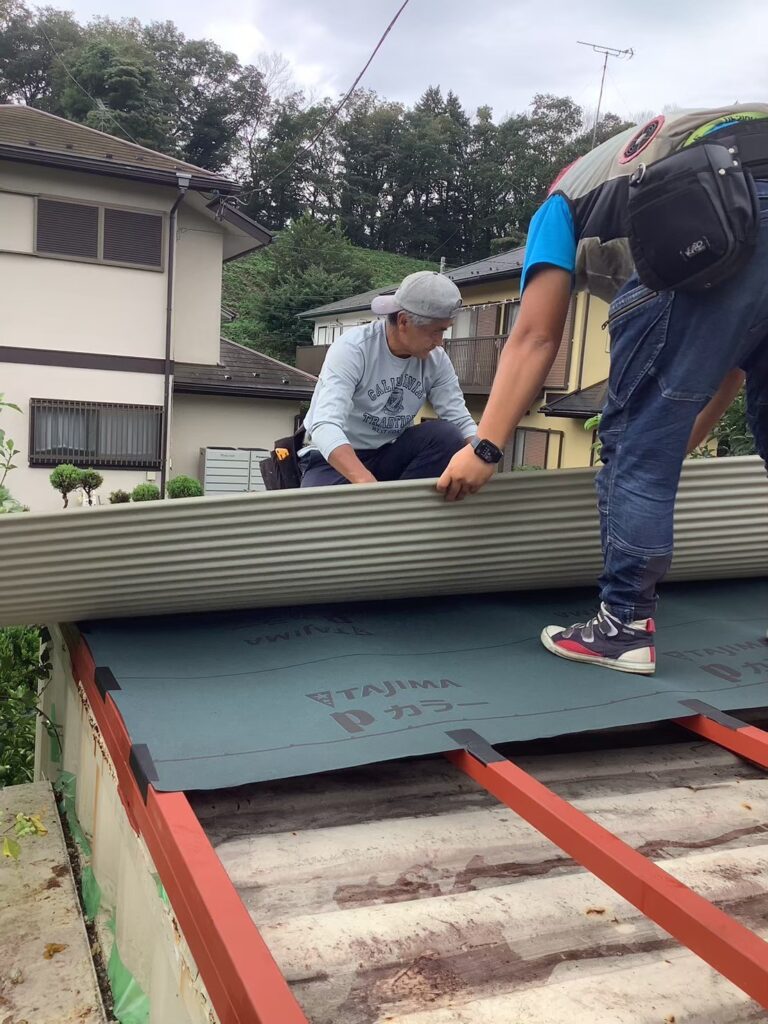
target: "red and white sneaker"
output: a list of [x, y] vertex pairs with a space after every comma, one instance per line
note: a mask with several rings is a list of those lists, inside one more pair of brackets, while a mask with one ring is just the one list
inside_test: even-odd
[[553, 654], [570, 660], [593, 664], [620, 671], [648, 675], [655, 673], [654, 621], [650, 618], [624, 624], [602, 603], [597, 615], [587, 623], [578, 623], [567, 628], [560, 626], [546, 626], [541, 635], [542, 644]]

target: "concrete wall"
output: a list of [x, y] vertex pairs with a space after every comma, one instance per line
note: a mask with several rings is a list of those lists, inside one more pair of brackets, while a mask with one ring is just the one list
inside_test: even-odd
[[179, 394], [174, 397], [171, 436], [171, 477], [182, 473], [200, 479], [200, 449], [205, 447], [226, 446], [256, 448], [271, 448], [275, 440], [293, 431], [294, 417], [299, 413], [299, 401], [189, 395]]
[[[50, 486], [49, 477], [52, 467], [29, 466], [29, 402], [31, 398], [64, 399], [156, 405], [162, 406], [163, 376], [156, 374], [132, 373], [0, 363], [0, 388], [9, 400], [21, 407], [21, 414], [3, 409], [0, 423], [21, 453], [14, 459], [17, 467], [8, 474], [6, 483], [14, 497], [35, 512], [54, 511], [62, 507], [62, 497]], [[106, 504], [110, 492], [117, 489], [131, 490], [139, 483], [159, 478], [159, 472], [134, 470], [98, 468], [105, 479], [94, 500]], [[81, 497], [79, 492], [70, 496], [70, 505], [79, 504]]]

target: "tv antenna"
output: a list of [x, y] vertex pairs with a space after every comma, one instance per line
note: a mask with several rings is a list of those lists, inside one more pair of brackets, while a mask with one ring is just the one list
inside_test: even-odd
[[578, 45], [584, 45], [589, 47], [595, 52], [604, 56], [600, 88], [597, 109], [592, 136], [592, 148], [594, 148], [599, 120], [603, 94], [608, 61], [611, 57], [619, 59], [630, 60], [634, 55], [634, 49], [620, 49], [604, 46], [589, 42], [577, 41]]

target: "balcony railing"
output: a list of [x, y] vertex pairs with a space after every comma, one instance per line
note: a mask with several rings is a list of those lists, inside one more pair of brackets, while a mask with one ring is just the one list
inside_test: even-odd
[[444, 340], [444, 348], [455, 369], [462, 389], [468, 394], [488, 394], [496, 372], [500, 355], [507, 338], [507, 334], [481, 337], [461, 338], [452, 338]]
[[[462, 389], [468, 394], [488, 394], [498, 365], [499, 356], [506, 340], [506, 334], [493, 336], [466, 338], [452, 338], [444, 340], [444, 347], [456, 371]], [[299, 369], [318, 375], [328, 352], [329, 346], [312, 346], [298, 346], [296, 352], [296, 364]]]

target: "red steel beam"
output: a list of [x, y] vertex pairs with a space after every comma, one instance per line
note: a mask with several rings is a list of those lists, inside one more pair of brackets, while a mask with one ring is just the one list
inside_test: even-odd
[[146, 804], [129, 764], [131, 741], [120, 713], [108, 691], [103, 698], [95, 682], [95, 665], [84, 639], [69, 646], [75, 680], [81, 682], [115, 768], [120, 796], [133, 827], [144, 838], [221, 1024], [308, 1024], [307, 1019], [239, 896], [183, 792], [159, 793], [149, 784]]
[[695, 712], [689, 717], [682, 717], [674, 720], [677, 724], [702, 737], [764, 768], [768, 768], [768, 733], [759, 728], [747, 724], [700, 701], [692, 700], [681, 703]]
[[450, 735], [466, 748], [446, 754], [450, 761], [647, 916], [740, 988], [763, 1007], [768, 1008], [768, 943], [666, 872], [497, 752], [469, 729]]

